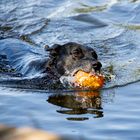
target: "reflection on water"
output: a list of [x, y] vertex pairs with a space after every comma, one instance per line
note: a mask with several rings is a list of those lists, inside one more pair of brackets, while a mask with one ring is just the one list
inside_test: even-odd
[[84, 117], [79, 115], [88, 114], [92, 114], [94, 118], [104, 117], [103, 116], [102, 100], [101, 97], [100, 92], [96, 91], [86, 91], [88, 92], [82, 91], [78, 91], [71, 94], [56, 94], [49, 96], [48, 100], [46, 100], [50, 103], [62, 107], [58, 110], [57, 111], [58, 113], [72, 115], [76, 115], [76, 117], [69, 117], [66, 119], [71, 120], [86, 120], [90, 118], [86, 117]]
[[140, 25], [138, 24], [139, 25], [135, 24], [130, 25], [132, 24], [129, 25], [128, 23], [127, 25], [118, 24], [117, 26], [123, 27], [127, 29], [134, 30], [140, 30]]
[[107, 5], [99, 6], [91, 6], [83, 4], [82, 5], [81, 3], [82, 7], [85, 7], [83, 8], [77, 8], [73, 10], [77, 13], [83, 13], [96, 12], [102, 11], [106, 9], [107, 7]]

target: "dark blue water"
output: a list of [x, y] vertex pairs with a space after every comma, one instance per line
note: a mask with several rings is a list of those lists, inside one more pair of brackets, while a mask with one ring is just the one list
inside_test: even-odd
[[[69, 41], [75, 41], [93, 47], [98, 52], [100, 61], [103, 63], [103, 70], [111, 75], [112, 81], [106, 84], [105, 88], [110, 87], [109, 89], [106, 89], [99, 92], [90, 92], [86, 93], [82, 92], [68, 92], [58, 91], [54, 93], [50, 91], [23, 90], [6, 88], [0, 87], [0, 94], [1, 98], [0, 107], [0, 123], [10, 124], [16, 126], [30, 125], [31, 126], [37, 127], [64, 135], [71, 135], [89, 140], [92, 139], [106, 140], [111, 139], [116, 140], [121, 139], [125, 140], [140, 139], [140, 123], [139, 114], [140, 97], [139, 93], [140, 89], [139, 83], [140, 77], [140, 63], [139, 59], [140, 53], [140, 0], [79, 0], [60, 0], [62, 1], [52, 0], [0, 0], [0, 39], [9, 38], [18, 38], [26, 42], [42, 47], [47, 44], [50, 45], [57, 43], [63, 44]], [[126, 85], [131, 82], [133, 84]]]

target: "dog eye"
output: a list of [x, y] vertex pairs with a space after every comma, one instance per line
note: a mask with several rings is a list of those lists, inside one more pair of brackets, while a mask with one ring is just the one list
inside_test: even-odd
[[98, 59], [98, 57], [95, 51], [92, 52], [92, 57], [95, 57], [93, 58]]
[[79, 55], [81, 52], [77, 50], [74, 50], [73, 53], [75, 55]]
[[79, 59], [83, 57], [83, 54], [81, 49], [76, 49], [72, 51], [72, 54], [73, 58], [79, 58]]
[[78, 48], [74, 50], [73, 49], [72, 54], [77, 54], [77, 55], [82, 53], [82, 50], [79, 48]]

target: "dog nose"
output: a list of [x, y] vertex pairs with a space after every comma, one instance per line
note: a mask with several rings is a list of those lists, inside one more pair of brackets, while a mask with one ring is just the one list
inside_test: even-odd
[[94, 63], [93, 62], [92, 67], [93, 67], [95, 71], [100, 71], [100, 70], [102, 66], [102, 64], [98, 61]]

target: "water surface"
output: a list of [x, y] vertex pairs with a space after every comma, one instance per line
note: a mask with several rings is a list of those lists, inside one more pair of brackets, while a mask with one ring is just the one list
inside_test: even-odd
[[[140, 101], [139, 89], [140, 71], [140, 63], [139, 59], [140, 53], [140, 0], [79, 0], [60, 0], [62, 1], [52, 0], [0, 0], [0, 39], [9, 38], [18, 38], [26, 42], [42, 47], [47, 44], [50, 45], [57, 43], [63, 44], [69, 41], [73, 41], [87, 45], [94, 48], [98, 53], [100, 61], [103, 63], [103, 70], [112, 75], [112, 81], [106, 84], [105, 89], [99, 92], [71, 92], [57, 91], [54, 93], [51, 91], [44, 91], [13, 89], [0, 87], [0, 94], [1, 98], [0, 107], [0, 122], [3, 123], [18, 126], [28, 125], [41, 128], [50, 131], [65, 135], [72, 135], [89, 140], [92, 139], [106, 140], [111, 139], [115, 140], [120, 139], [126, 140], [139, 139], [140, 137], [139, 131], [140, 131], [139, 107]], [[127, 85], [127, 84], [132, 83], [134, 84]]]

